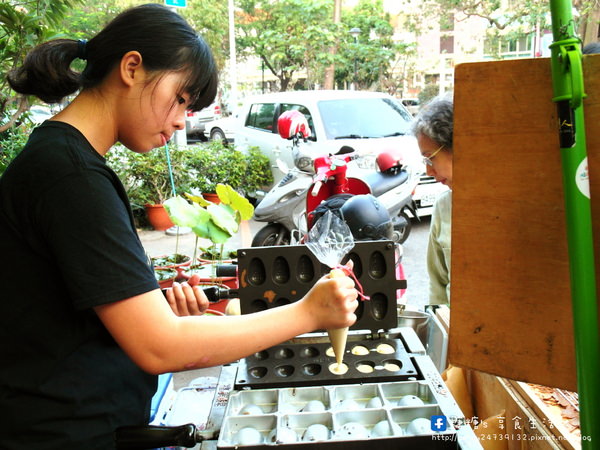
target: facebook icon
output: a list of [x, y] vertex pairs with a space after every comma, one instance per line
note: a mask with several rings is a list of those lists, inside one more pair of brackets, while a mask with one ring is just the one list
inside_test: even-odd
[[446, 416], [442, 415], [435, 415], [431, 416], [431, 430], [434, 431], [441, 432], [446, 431], [447, 427], [447, 420]]

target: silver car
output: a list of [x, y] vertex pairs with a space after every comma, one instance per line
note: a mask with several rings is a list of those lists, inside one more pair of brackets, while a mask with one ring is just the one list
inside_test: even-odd
[[221, 108], [218, 103], [214, 103], [209, 106], [199, 111], [194, 112], [192, 111], [186, 111], [186, 136], [200, 136], [204, 134], [206, 123], [221, 118]]

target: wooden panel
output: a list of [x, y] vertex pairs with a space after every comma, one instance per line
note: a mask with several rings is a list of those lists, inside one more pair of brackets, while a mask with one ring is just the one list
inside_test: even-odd
[[[456, 66], [453, 195], [451, 322], [449, 342], [449, 361], [454, 365], [473, 368], [512, 379], [572, 390], [576, 390], [576, 376], [561, 164], [549, 59], [522, 60], [465, 64]], [[600, 170], [600, 103], [600, 55], [584, 59], [587, 98], [584, 102], [592, 198], [600, 198], [600, 176], [593, 178]], [[596, 236], [600, 236], [600, 204], [592, 204]], [[596, 238], [596, 256], [600, 252]]]
[[504, 444], [504, 448], [511, 450], [520, 450], [524, 449], [533, 450], [565, 449], [574, 450], [572, 444], [574, 436], [567, 436], [561, 433], [557, 433], [556, 423], [546, 415], [540, 413], [529, 405], [534, 401], [531, 397], [518, 391], [509, 380], [480, 372], [474, 370], [471, 374], [471, 386], [476, 415], [478, 420], [483, 420], [491, 416], [499, 415], [503, 419], [504, 429], [497, 433], [485, 429], [481, 423], [473, 428], [477, 435], [489, 433], [481, 442], [484, 449], [491, 448], [500, 448], [499, 444]]

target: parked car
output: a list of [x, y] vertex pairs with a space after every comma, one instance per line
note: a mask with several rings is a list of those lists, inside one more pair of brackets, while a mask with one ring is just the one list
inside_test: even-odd
[[234, 132], [235, 122], [236, 118], [231, 116], [227, 117], [223, 117], [219, 119], [208, 122], [205, 125], [204, 134], [208, 139], [213, 140], [217, 140], [230, 142], [234, 142], [234, 138], [235, 134]]
[[424, 171], [421, 175], [413, 196], [417, 207], [417, 212], [420, 217], [428, 216], [432, 214], [433, 210], [433, 206], [438, 196], [450, 188], [440, 182], [436, 182], [434, 177], [428, 176]]
[[420, 103], [418, 99], [412, 98], [404, 98], [400, 101], [413, 116], [417, 114], [419, 110], [420, 106]]
[[[282, 160], [289, 168], [294, 165], [291, 146], [291, 142], [283, 139], [279, 136], [277, 128], [277, 119], [285, 111], [294, 109], [304, 113], [310, 126], [312, 135], [306, 143], [301, 143], [304, 147], [303, 153], [308, 153], [315, 156], [335, 152], [345, 145], [352, 147], [360, 154], [364, 156], [372, 155], [373, 169], [376, 155], [384, 148], [399, 148], [404, 150], [405, 163], [421, 173], [426, 171], [414, 136], [409, 133], [413, 118], [400, 101], [385, 93], [357, 91], [334, 91], [320, 90], [273, 93], [255, 96], [246, 99], [235, 122], [235, 145], [242, 150], [251, 146], [258, 146], [269, 158], [273, 167], [274, 182], [278, 183], [285, 174], [277, 168], [277, 159]], [[420, 184], [414, 194], [418, 195], [421, 188]], [[424, 210], [424, 215], [429, 213]]]
[[200, 137], [205, 131], [205, 127], [206, 123], [221, 118], [221, 108], [218, 103], [214, 103], [199, 111], [194, 112], [192, 111], [186, 111], [186, 135], [191, 137], [194, 136]]

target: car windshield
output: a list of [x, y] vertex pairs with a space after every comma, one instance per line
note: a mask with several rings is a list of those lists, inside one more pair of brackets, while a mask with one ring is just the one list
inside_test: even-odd
[[325, 100], [318, 102], [318, 107], [323, 120], [327, 139], [362, 138], [377, 138], [409, 134], [412, 117], [399, 102], [389, 98], [362, 98], [356, 99]]

